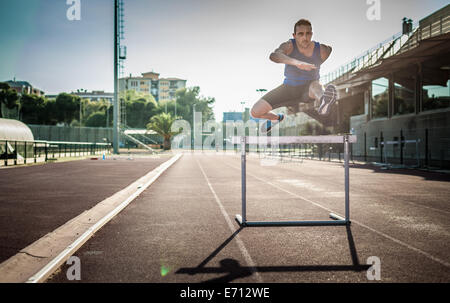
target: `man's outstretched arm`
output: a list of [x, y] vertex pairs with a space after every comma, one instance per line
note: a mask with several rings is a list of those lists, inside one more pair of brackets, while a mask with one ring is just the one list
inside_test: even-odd
[[291, 65], [295, 66], [300, 69], [305, 70], [312, 70], [317, 68], [315, 65], [304, 62], [288, 56], [292, 51], [293, 49], [292, 43], [289, 41], [283, 43], [276, 49], [270, 55], [270, 60], [276, 63], [279, 63]]

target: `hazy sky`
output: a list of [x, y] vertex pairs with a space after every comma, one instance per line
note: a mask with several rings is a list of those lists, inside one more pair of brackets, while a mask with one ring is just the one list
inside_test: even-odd
[[[241, 101], [249, 108], [261, 96], [255, 90], [260, 88], [271, 89], [282, 83], [284, 66], [269, 61], [269, 54], [281, 43], [292, 37], [293, 26], [298, 19], [307, 18], [313, 23], [313, 40], [333, 46], [333, 53], [320, 69], [324, 72], [331, 71], [401, 30], [402, 17], [407, 17], [416, 22], [449, 3], [444, 0], [381, 0], [380, 21], [369, 21], [365, 14], [375, 0], [320, 0], [312, 1], [290, 0], [125, 0], [125, 44], [128, 50], [125, 66], [125, 75], [139, 75], [152, 70], [159, 73], [161, 77], [177, 77], [187, 80], [187, 86], [200, 86], [202, 95], [216, 98], [215, 112], [217, 120], [221, 120], [223, 111], [242, 110]], [[78, 89], [113, 91], [113, 0], [81, 0], [81, 21], [68, 21], [66, 13], [70, 6], [63, 0], [0, 0], [0, 82], [12, 79], [25, 80], [49, 94], [74, 91]]]

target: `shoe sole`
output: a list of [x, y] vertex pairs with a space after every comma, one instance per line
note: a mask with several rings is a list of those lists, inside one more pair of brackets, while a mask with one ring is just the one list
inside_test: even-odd
[[330, 111], [331, 107], [335, 102], [337, 98], [337, 93], [336, 88], [335, 86], [330, 84], [326, 88], [322, 97], [324, 101], [325, 101], [323, 105], [320, 106], [318, 112], [322, 115], [328, 115]]
[[[269, 127], [265, 132], [263, 128], [264, 124], [263, 125], [259, 130], [261, 134], [262, 133], [266, 132], [268, 135], [271, 131], [271, 130], [273, 127], [274, 126], [279, 123], [280, 123], [285, 119], [285, 115], [284, 115], [282, 120], [276, 121], [277, 122], [272, 122], [270, 127]], [[267, 123], [266, 121], [265, 123]]]

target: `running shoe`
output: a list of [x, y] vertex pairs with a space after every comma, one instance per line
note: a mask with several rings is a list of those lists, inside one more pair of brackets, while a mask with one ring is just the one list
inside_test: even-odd
[[285, 117], [285, 115], [280, 113], [279, 115], [278, 113], [278, 120], [273, 122], [270, 120], [268, 120], [261, 125], [260, 129], [260, 133], [265, 133], [269, 134], [274, 126], [279, 123], [283, 121]]
[[326, 87], [326, 88], [321, 99], [321, 103], [319, 107], [318, 112], [320, 115], [328, 115], [332, 106], [335, 102], [337, 98], [337, 91], [335, 86], [331, 84]]

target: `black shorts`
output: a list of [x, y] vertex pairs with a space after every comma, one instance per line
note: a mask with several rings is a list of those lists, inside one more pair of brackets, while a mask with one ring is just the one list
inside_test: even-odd
[[290, 112], [294, 113], [298, 112], [299, 103], [307, 103], [314, 102], [314, 99], [309, 97], [309, 87], [312, 82], [317, 80], [309, 81], [302, 85], [294, 86], [283, 84], [274, 89], [270, 91], [261, 98], [268, 102], [272, 107], [273, 109], [281, 107], [287, 107]]

